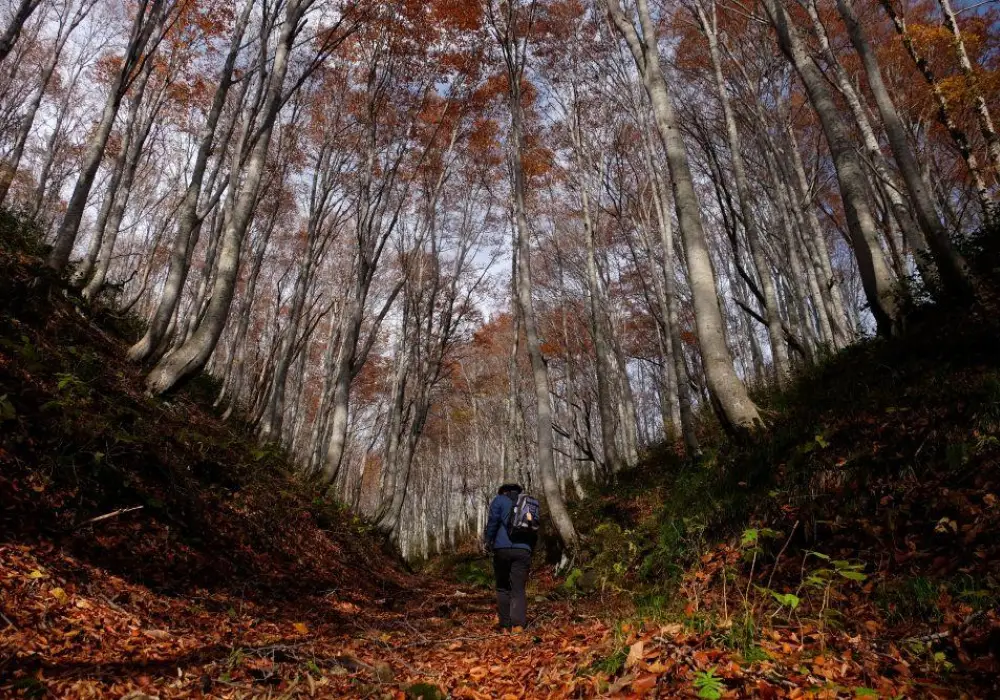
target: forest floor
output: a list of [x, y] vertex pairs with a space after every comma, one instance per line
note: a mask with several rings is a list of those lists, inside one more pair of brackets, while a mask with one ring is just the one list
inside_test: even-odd
[[[31, 247], [0, 238], [0, 697], [115, 698], [232, 697], [410, 698], [723, 697], [997, 697], [1000, 643], [996, 587], [1000, 521], [1000, 383], [992, 340], [973, 337], [960, 363], [947, 364], [925, 347], [921, 362], [896, 363], [879, 348], [860, 348], [851, 362], [866, 369], [853, 374], [834, 364], [827, 368], [792, 426], [776, 421], [775, 438], [764, 447], [710, 455], [697, 470], [658, 458], [575, 511], [590, 543], [591, 567], [557, 581], [549, 567], [539, 567], [530, 586], [530, 627], [514, 636], [496, 633], [485, 559], [467, 558], [480, 577], [459, 584], [448, 567], [413, 574], [368, 526], [337, 504], [316, 500], [276, 450], [256, 447], [245, 427], [220, 421], [210, 408], [212, 385], [199, 381], [165, 401], [143, 395], [140, 370], [124, 362], [128, 321], [86, 306], [47, 277]], [[723, 484], [726, 493], [754, 488], [753, 459], [791, 475], [806, 460], [816, 468], [794, 494], [790, 475], [779, 485], [760, 481], [755, 513], [740, 510], [737, 530], [699, 528], [703, 542], [686, 552], [663, 544], [665, 506], [672, 492], [692, 519], [699, 499], [713, 502], [704, 465], [740, 464], [740, 484]], [[853, 410], [832, 407], [822, 393], [849, 394]], [[844, 477], [847, 462], [871, 478]], [[650, 470], [690, 481], [657, 481]], [[733, 510], [713, 501], [714, 514]]]

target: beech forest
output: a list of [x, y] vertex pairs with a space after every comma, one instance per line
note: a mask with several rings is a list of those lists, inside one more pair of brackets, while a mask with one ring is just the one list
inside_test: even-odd
[[[1000, 131], [1000, 2], [982, 0], [0, 0], [0, 697], [535, 698], [631, 697], [754, 698], [986, 698], [1000, 695]], [[527, 626], [496, 625], [494, 588], [503, 589], [494, 507], [508, 483], [539, 501], [541, 518], [527, 586]]]

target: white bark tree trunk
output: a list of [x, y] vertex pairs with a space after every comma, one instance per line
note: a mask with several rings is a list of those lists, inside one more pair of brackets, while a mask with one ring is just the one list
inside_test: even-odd
[[[47, 262], [48, 266], [60, 274], [65, 270], [73, 250], [84, 211], [122, 100], [131, 82], [135, 68], [150, 59], [145, 53], [157, 28], [162, 33], [165, 16], [173, 7], [172, 0], [140, 0], [132, 25], [129, 40], [122, 65], [110, 86], [100, 120], [83, 156], [79, 175]], [[153, 49], [159, 42], [153, 41]]]
[[214, 287], [204, 317], [192, 334], [181, 346], [164, 357], [151, 371], [146, 380], [146, 387], [151, 393], [161, 394], [176, 386], [178, 382], [201, 370], [213, 352], [227, 320], [238, 274], [243, 239], [257, 203], [273, 129], [282, 102], [283, 88], [290, 55], [296, 38], [301, 29], [302, 15], [309, 4], [308, 0], [291, 0], [287, 6], [270, 75], [256, 142], [245, 165], [244, 179], [232, 211], [225, 224]]
[[695, 191], [686, 148], [678, 127], [660, 64], [656, 33], [647, 0], [638, 0], [637, 4], [641, 33], [641, 39], [630, 19], [626, 18], [619, 0], [604, 0], [616, 28], [626, 40], [642, 78], [653, 108], [656, 123], [666, 154], [674, 189], [674, 201], [686, 255], [696, 323], [707, 383], [723, 425], [730, 432], [742, 432], [753, 429], [761, 422], [758, 411], [737, 374], [725, 339], [724, 324], [697, 196]]
[[861, 58], [867, 79], [880, 115], [893, 156], [898, 166], [912, 204], [917, 221], [921, 228], [945, 288], [959, 293], [968, 287], [968, 277], [965, 262], [954, 248], [938, 215], [930, 192], [925, 183], [915, 154], [910, 146], [904, 125], [884, 81], [878, 61], [855, 13], [852, 0], [837, 0], [837, 5], [855, 50]]
[[879, 244], [875, 223], [867, 196], [864, 172], [850, 139], [849, 131], [840, 114], [824, 76], [807, 50], [795, 25], [787, 13], [783, 4], [777, 0], [763, 0], [778, 35], [780, 46], [800, 76], [821, 123], [834, 160], [852, 244], [868, 302], [880, 335], [891, 335], [897, 330], [898, 312], [894, 281]]

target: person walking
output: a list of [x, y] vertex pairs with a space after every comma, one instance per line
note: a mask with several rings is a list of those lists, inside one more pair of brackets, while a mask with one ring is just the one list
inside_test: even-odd
[[527, 615], [525, 590], [530, 568], [532, 553], [537, 541], [537, 525], [527, 528], [514, 523], [515, 507], [521, 507], [527, 513], [529, 508], [520, 504], [529, 501], [534, 504], [533, 513], [537, 522], [537, 501], [529, 497], [518, 500], [524, 490], [517, 484], [504, 484], [491, 502], [482, 544], [487, 553], [492, 553], [497, 593], [498, 628], [502, 630], [525, 627]]

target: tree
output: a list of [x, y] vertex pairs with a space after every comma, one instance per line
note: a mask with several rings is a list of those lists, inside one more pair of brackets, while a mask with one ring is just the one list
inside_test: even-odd
[[2, 64], [13, 48], [19, 36], [24, 25], [41, 4], [43, 0], [18, 0], [10, 22], [0, 35], [0, 64]]
[[[132, 361], [139, 362], [153, 358], [160, 351], [171, 321], [174, 317], [191, 264], [191, 255], [201, 231], [202, 222], [218, 201], [218, 195], [211, 198], [210, 206], [199, 212], [207, 168], [214, 149], [225, 153], [233, 130], [228, 128], [221, 139], [217, 133], [234, 79], [234, 74], [242, 43], [255, 4], [254, 0], [247, 0], [233, 28], [225, 61], [217, 78], [217, 87], [200, 133], [197, 151], [188, 185], [184, 192], [176, 216], [178, 223], [171, 248], [168, 271], [159, 300], [150, 318], [144, 335], [129, 349], [128, 356]], [[242, 104], [246, 91], [245, 87], [235, 102]], [[244, 79], [244, 85], [248, 87], [249, 81]]]
[[[243, 240], [257, 203], [274, 125], [280, 110], [303, 81], [297, 81], [290, 92], [285, 91], [285, 80], [293, 48], [306, 26], [306, 14], [316, 0], [288, 0], [279, 30], [273, 61], [268, 72], [261, 77], [262, 97], [259, 108], [245, 118], [241, 143], [237, 151], [239, 169], [234, 163], [233, 172], [242, 169], [242, 181], [238, 188], [231, 182], [226, 209], [226, 215], [213, 291], [203, 317], [187, 340], [179, 347], [161, 359], [148, 375], [146, 385], [150, 392], [160, 394], [172, 389], [178, 382], [203, 368], [215, 347], [227, 321], [234, 292]], [[351, 29], [341, 17], [334, 27], [324, 28], [316, 56], [305, 68], [307, 74], [313, 70], [347, 38]]]
[[837, 0], [837, 6], [855, 50], [862, 60], [868, 82], [878, 108], [893, 156], [899, 168], [917, 220], [924, 234], [932, 256], [945, 287], [953, 292], [963, 293], [968, 287], [967, 271], [964, 262], [954, 248], [936, 210], [931, 195], [924, 182], [916, 156], [910, 146], [903, 122], [883, 79], [880, 67], [866, 35], [854, 9], [852, 0]]
[[[56, 35], [40, 74], [38, 84], [26, 109], [20, 120], [14, 145], [6, 165], [0, 173], [0, 205], [5, 202], [11, 185], [16, 175], [37, 114], [58, 66], [64, 50], [71, 35], [88, 15], [98, 0], [63, 0], [56, 18]], [[6, 54], [2, 49], [4, 39], [0, 37], [0, 64]], [[21, 8], [29, 4], [29, 0], [22, 0]]]
[[510, 117], [510, 133], [509, 164], [512, 176], [512, 203], [517, 252], [516, 285], [520, 319], [525, 332], [527, 350], [530, 357], [535, 394], [538, 469], [549, 514], [564, 546], [572, 551], [578, 546], [578, 536], [566, 506], [556, 477], [553, 441], [553, 413], [549, 382], [549, 372], [542, 351], [532, 295], [533, 287], [530, 236], [527, 208], [527, 177], [525, 171], [526, 143], [525, 139], [523, 83], [528, 56], [530, 33], [538, 6], [535, 0], [524, 3], [487, 1], [485, 8], [486, 20], [492, 36], [501, 53], [507, 85], [507, 94]]
[[627, 16], [618, 0], [605, 0], [605, 5], [617, 30], [626, 42], [641, 76], [653, 109], [657, 130], [666, 153], [674, 191], [674, 201], [686, 255], [695, 313], [698, 338], [710, 392], [723, 425], [730, 431], [737, 432], [753, 429], [760, 421], [759, 413], [734, 369], [731, 356], [726, 345], [721, 312], [697, 195], [694, 187], [685, 144], [679, 132], [660, 63], [658, 42], [647, 0], [637, 0], [639, 31]]
[[74, 246], [85, 207], [123, 98], [170, 28], [172, 16], [178, 5], [174, 0], [140, 0], [135, 8], [130, 30], [119, 68], [112, 75], [105, 104], [98, 124], [88, 144], [78, 178], [47, 262], [52, 269], [60, 273], [64, 271], [68, 263]]
[[800, 76], [822, 125], [835, 165], [853, 249], [869, 304], [880, 334], [891, 335], [897, 328], [899, 311], [893, 279], [878, 241], [875, 223], [867, 197], [865, 177], [845, 123], [834, 101], [824, 76], [805, 46], [798, 29], [783, 4], [773, 0], [762, 0], [778, 36], [779, 45]]

